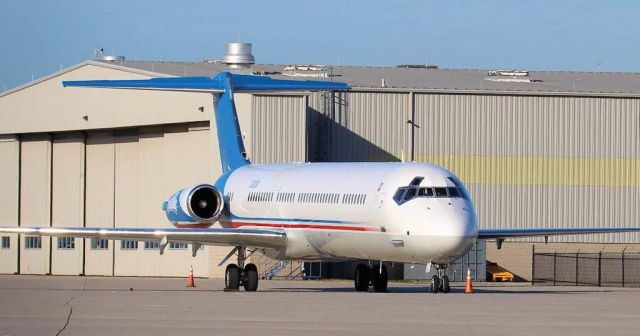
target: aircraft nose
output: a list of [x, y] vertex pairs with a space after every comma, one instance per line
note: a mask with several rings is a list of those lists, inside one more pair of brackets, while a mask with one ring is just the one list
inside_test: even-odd
[[440, 261], [447, 262], [453, 260], [467, 252], [472, 246], [477, 237], [478, 231], [476, 214], [472, 207], [471, 209], [451, 206], [447, 204], [435, 211], [432, 211], [433, 218], [437, 218], [437, 224], [431, 227], [432, 234], [439, 237], [438, 239], [442, 245], [440, 247]]
[[442, 225], [440, 225], [440, 235], [462, 237], [475, 237], [478, 233], [477, 220], [475, 211], [469, 209], [463, 208], [462, 209], [458, 208], [457, 209], [451, 208], [453, 209], [447, 209], [441, 213]]

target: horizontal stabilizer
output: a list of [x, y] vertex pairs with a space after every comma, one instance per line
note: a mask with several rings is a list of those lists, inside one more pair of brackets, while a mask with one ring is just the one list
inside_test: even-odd
[[227, 88], [228, 80], [231, 84], [231, 90], [234, 92], [258, 92], [281, 91], [328, 91], [349, 90], [349, 85], [340, 82], [284, 80], [261, 76], [232, 74], [228, 72], [222, 72], [214, 77], [190, 77], [156, 78], [141, 80], [99, 80], [77, 81], [63, 81], [63, 86], [68, 87], [86, 87], [109, 88], [136, 89], [181, 91], [204, 92], [223, 92]]

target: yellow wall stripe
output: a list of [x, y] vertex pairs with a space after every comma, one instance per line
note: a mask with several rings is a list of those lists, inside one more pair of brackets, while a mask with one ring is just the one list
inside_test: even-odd
[[466, 156], [438, 156], [426, 155], [416, 157], [416, 161], [434, 163], [442, 166], [452, 171], [466, 183], [489, 184], [522, 184], [563, 185], [594, 186], [640, 186], [640, 159], [590, 158], [533, 157]]

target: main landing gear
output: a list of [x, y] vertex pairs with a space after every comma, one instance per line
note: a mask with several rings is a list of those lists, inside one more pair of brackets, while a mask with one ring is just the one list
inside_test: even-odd
[[443, 293], [448, 293], [451, 291], [449, 279], [445, 272], [448, 264], [433, 264], [437, 271], [437, 275], [433, 275], [431, 280], [431, 284], [430, 289], [432, 293], [438, 293], [439, 291]]
[[388, 273], [385, 265], [378, 264], [373, 267], [365, 264], [359, 264], [356, 268], [354, 280], [355, 289], [359, 292], [364, 292], [368, 291], [369, 286], [372, 286], [375, 292], [386, 292], [388, 283]]
[[258, 287], [258, 271], [255, 264], [250, 263], [245, 266], [244, 264], [246, 257], [246, 247], [236, 247], [238, 258], [238, 264], [228, 264], [225, 271], [225, 291], [238, 291], [241, 285], [244, 287], [245, 291], [256, 291]]

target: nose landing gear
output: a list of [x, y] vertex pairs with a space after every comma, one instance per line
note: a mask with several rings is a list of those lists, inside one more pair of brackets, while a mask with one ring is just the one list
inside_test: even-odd
[[451, 292], [449, 279], [445, 272], [448, 265], [446, 264], [433, 264], [437, 271], [437, 275], [433, 275], [431, 281], [431, 285], [430, 289], [432, 293], [438, 293], [439, 291], [443, 293], [447, 293]]
[[364, 292], [368, 291], [369, 286], [372, 286], [375, 292], [386, 292], [388, 285], [388, 272], [386, 266], [378, 264], [372, 268], [365, 264], [359, 264], [356, 268], [354, 280], [354, 285], [357, 292]]
[[225, 271], [225, 291], [238, 291], [240, 286], [242, 285], [246, 291], [256, 291], [258, 287], [258, 272], [255, 264], [250, 263], [245, 266], [244, 263], [246, 259], [246, 247], [236, 247], [238, 258], [238, 264], [228, 264]]

